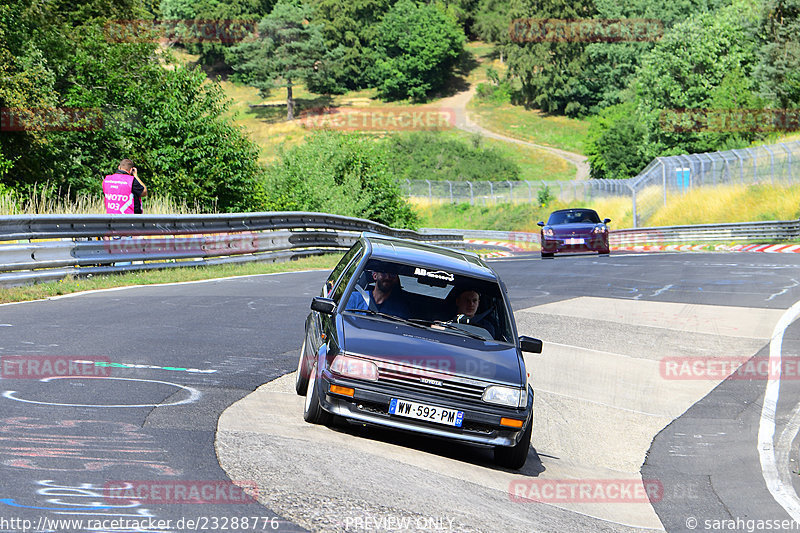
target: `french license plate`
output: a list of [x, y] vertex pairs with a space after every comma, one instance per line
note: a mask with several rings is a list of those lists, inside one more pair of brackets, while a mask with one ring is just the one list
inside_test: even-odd
[[463, 412], [456, 410], [416, 403], [404, 400], [392, 399], [389, 408], [389, 413], [394, 415], [423, 420], [449, 425], [461, 428], [463, 420]]
[[570, 245], [575, 245], [584, 244], [584, 239], [582, 238], [568, 238], [565, 240], [565, 244]]

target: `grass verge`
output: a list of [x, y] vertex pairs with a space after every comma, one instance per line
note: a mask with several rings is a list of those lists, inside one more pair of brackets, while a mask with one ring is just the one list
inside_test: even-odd
[[[675, 225], [730, 223], [756, 221], [789, 220], [800, 218], [800, 185], [785, 187], [766, 185], [731, 185], [697, 188], [683, 194], [670, 194], [667, 198], [667, 206], [663, 206], [663, 194], [660, 187], [644, 190], [638, 196], [640, 218], [645, 212], [650, 214], [639, 221], [639, 227]], [[588, 207], [596, 210], [601, 218], [611, 218], [611, 229], [633, 228], [632, 200], [623, 196], [584, 201], [552, 201], [545, 206], [527, 203], [501, 203], [486, 205], [455, 204], [419, 201], [415, 201], [413, 205], [420, 218], [420, 227], [430, 227], [497, 230], [502, 231], [531, 231], [538, 232], [537, 221], [546, 221], [550, 211], [571, 207]]]
[[282, 263], [252, 263], [229, 265], [144, 271], [110, 275], [96, 276], [89, 278], [73, 278], [27, 286], [7, 288], [0, 291], [0, 303], [5, 303], [44, 299], [55, 296], [93, 290], [138, 285], [148, 285], [192, 281], [229, 277], [316, 269], [331, 270], [342, 254], [328, 254], [323, 256], [310, 257]]
[[530, 110], [508, 103], [501, 104], [481, 101], [474, 97], [467, 106], [474, 121], [492, 131], [511, 137], [580, 154], [584, 153], [583, 144], [588, 132], [589, 121], [559, 116], [549, 115], [537, 110]]

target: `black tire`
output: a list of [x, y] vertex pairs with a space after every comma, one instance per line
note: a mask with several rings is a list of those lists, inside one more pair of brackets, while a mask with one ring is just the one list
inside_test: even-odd
[[603, 250], [598, 252], [600, 256], [606, 256], [610, 255], [610, 250]]
[[304, 359], [306, 344], [306, 339], [304, 339], [303, 344], [300, 350], [300, 354], [296, 374], [296, 381], [295, 385], [297, 394], [301, 396], [305, 396], [308, 385], [308, 378], [309, 374], [306, 368], [306, 364], [304, 363], [305, 357]]
[[541, 252], [541, 258], [544, 259], [548, 258], [552, 258], [554, 257], [554, 253], [552, 252]]
[[515, 446], [509, 447], [497, 446], [494, 450], [494, 460], [497, 465], [505, 468], [517, 470], [523, 467], [527, 459], [529, 451], [532, 432], [533, 420], [530, 420], [527, 427], [520, 440]]
[[332, 419], [332, 415], [323, 409], [319, 402], [317, 387], [317, 366], [315, 362], [307, 380], [306, 399], [304, 406], [304, 410], [303, 417], [305, 421], [314, 424], [328, 425]]

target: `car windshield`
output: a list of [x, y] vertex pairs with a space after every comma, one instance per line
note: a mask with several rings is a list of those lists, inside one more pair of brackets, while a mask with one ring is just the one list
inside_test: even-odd
[[[427, 266], [408, 265], [372, 259], [368, 261], [344, 307], [345, 311], [384, 319], [395, 317], [404, 321], [450, 333], [512, 343], [513, 338], [508, 314], [499, 283], [452, 273]], [[380, 298], [387, 293], [387, 298]]]
[[554, 225], [576, 223], [600, 223], [600, 219], [596, 212], [592, 210], [569, 210], [565, 211], [552, 212], [548, 220], [548, 225]]

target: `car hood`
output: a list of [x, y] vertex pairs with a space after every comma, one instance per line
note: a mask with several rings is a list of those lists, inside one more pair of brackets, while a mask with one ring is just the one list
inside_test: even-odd
[[342, 349], [349, 354], [384, 361], [391, 364], [416, 366], [429, 370], [433, 373], [453, 374], [475, 379], [518, 386], [524, 383], [517, 348], [506, 344], [475, 339], [455, 333], [448, 333], [372, 317], [344, 314], [342, 318], [344, 338]]
[[553, 230], [555, 235], [583, 235], [591, 233], [598, 224], [590, 223], [572, 223], [570, 224], [561, 224], [549, 227]]

